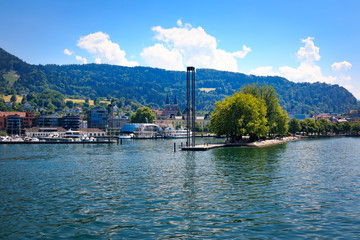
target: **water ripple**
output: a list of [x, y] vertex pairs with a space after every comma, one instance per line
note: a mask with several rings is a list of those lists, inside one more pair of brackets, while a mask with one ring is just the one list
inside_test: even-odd
[[330, 239], [334, 238], [355, 239], [360, 235], [360, 163], [360, 138], [341, 138], [320, 140], [304, 140], [262, 149], [232, 148], [220, 149], [204, 152], [173, 152], [174, 141], [180, 147], [180, 140], [124, 141], [123, 145], [20, 145], [0, 146], [0, 238], [9, 239], [123, 239], [134, 238], [167, 239], [171, 238], [190, 239], [219, 238], [224, 239], [283, 238], [300, 239], [309, 238]]

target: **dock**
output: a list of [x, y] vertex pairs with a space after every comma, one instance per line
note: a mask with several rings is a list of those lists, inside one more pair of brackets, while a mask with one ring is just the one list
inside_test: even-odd
[[224, 147], [227, 145], [225, 143], [221, 143], [219, 144], [215, 144], [201, 145], [197, 145], [193, 147], [191, 146], [186, 147], [182, 147], [182, 150], [185, 151], [206, 151], [212, 149]]

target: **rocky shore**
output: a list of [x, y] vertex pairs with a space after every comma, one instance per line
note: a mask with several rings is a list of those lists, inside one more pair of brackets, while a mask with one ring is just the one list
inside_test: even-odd
[[246, 146], [251, 147], [264, 147], [274, 145], [285, 143], [292, 141], [298, 140], [300, 138], [296, 137], [283, 137], [285, 138], [271, 139], [272, 140], [259, 141], [246, 144]]

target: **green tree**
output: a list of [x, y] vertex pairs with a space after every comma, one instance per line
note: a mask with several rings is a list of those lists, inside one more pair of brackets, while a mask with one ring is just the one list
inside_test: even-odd
[[264, 100], [267, 110], [266, 115], [267, 121], [268, 119], [267, 125], [271, 134], [278, 134], [283, 135], [287, 133], [288, 129], [288, 120], [287, 122], [288, 117], [286, 111], [282, 109], [280, 105], [278, 100], [278, 96], [275, 91], [275, 90], [272, 86], [264, 85], [262, 86], [258, 84], [251, 84], [243, 86], [242, 90], [245, 94], [250, 94], [260, 99]]
[[8, 111], [8, 108], [6, 104], [5, 103], [4, 99], [0, 98], [0, 111]]
[[307, 132], [308, 134], [312, 134], [318, 132], [318, 126], [315, 121], [314, 119], [308, 119], [308, 118], [304, 120], [306, 122], [307, 128]]
[[66, 106], [71, 109], [74, 107], [74, 102], [70, 100], [69, 99], [66, 103]]
[[306, 118], [305, 120], [301, 120], [300, 123], [301, 127], [301, 131], [307, 134], [308, 136], [308, 134], [312, 134], [318, 132], [318, 126], [315, 121], [316, 120], [312, 119]]
[[176, 116], [181, 116], [181, 114], [182, 116], [181, 111], [179, 106], [178, 109]]
[[339, 134], [343, 132], [342, 124], [336, 123], [332, 123], [331, 126], [332, 131], [337, 134]]
[[300, 123], [301, 128], [301, 132], [305, 133], [303, 134], [308, 134], [308, 122], [304, 120], [301, 120]]
[[326, 134], [331, 131], [331, 126], [329, 122], [328, 121], [328, 120], [321, 118], [323, 119], [320, 119], [316, 120], [318, 127], [318, 133], [321, 134]]
[[14, 103], [17, 101], [17, 96], [15, 94], [13, 95], [12, 96], [10, 99], [11, 102]]
[[212, 131], [218, 135], [225, 135], [231, 138], [231, 142], [237, 142], [241, 140], [242, 136], [246, 134], [250, 135], [251, 140], [254, 140], [256, 136], [264, 136], [268, 133], [269, 129], [266, 125], [267, 124], [266, 113], [266, 107], [264, 102], [250, 94], [246, 94], [242, 92], [238, 92], [230, 97], [226, 97], [224, 101], [215, 103], [215, 109], [211, 115], [211, 125]]
[[299, 121], [295, 118], [292, 118], [289, 122], [289, 132], [293, 134], [295, 134], [301, 130], [301, 126]]
[[148, 107], [140, 107], [142, 108], [138, 108], [135, 113], [131, 115], [130, 120], [131, 123], [147, 123], [145, 122], [152, 123], [156, 118], [155, 113]]
[[100, 102], [100, 99], [97, 97], [95, 97], [94, 100], [94, 106], [99, 106]]
[[343, 133], [348, 134], [351, 130], [351, 124], [347, 121], [343, 123], [341, 123], [342, 127]]
[[[195, 128], [195, 132], [202, 132], [202, 128], [199, 122], [195, 122]], [[190, 130], [194, 131], [193, 129]]]
[[354, 134], [359, 135], [360, 129], [360, 122], [353, 122], [351, 125], [351, 132], [356, 133]]

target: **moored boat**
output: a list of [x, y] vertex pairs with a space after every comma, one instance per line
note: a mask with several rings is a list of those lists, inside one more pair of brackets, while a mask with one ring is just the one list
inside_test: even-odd
[[[165, 129], [162, 133], [165, 138], [186, 138], [187, 136], [187, 130], [186, 130], [182, 128], [178, 129], [169, 128]], [[190, 132], [190, 136], [192, 134], [191, 130]]]

